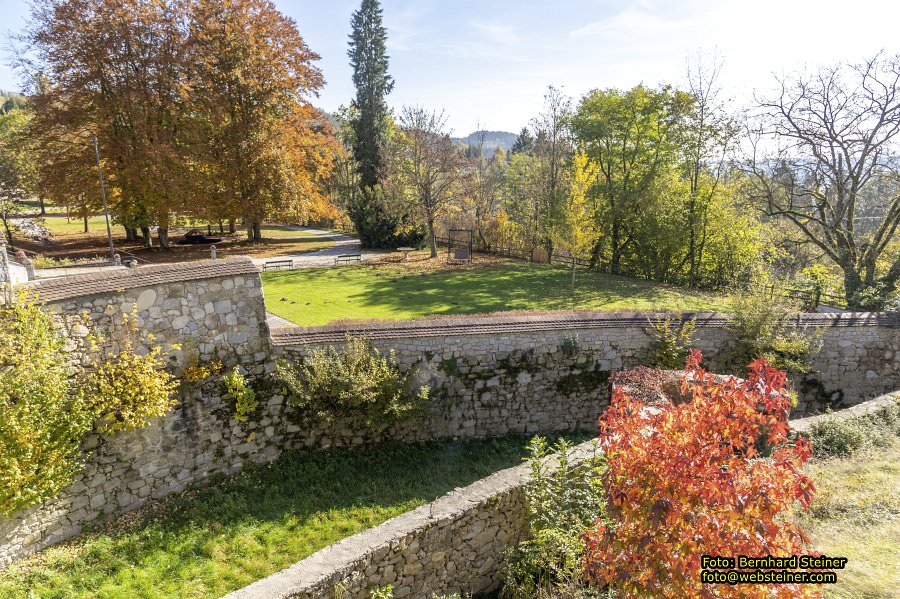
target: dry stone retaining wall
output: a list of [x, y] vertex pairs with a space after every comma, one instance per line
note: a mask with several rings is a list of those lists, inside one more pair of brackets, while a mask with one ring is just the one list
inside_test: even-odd
[[[89, 435], [84, 444], [89, 458], [74, 484], [56, 498], [0, 521], [0, 564], [79, 533], [84, 526], [206, 480], [210, 475], [234, 473], [248, 463], [268, 463], [289, 449], [358, 444], [386, 439], [413, 441], [442, 437], [467, 438], [594, 428], [609, 399], [606, 379], [612, 371], [640, 364], [648, 355], [647, 315], [587, 313], [526, 316], [463, 317], [359, 326], [279, 329], [269, 335], [259, 274], [248, 258], [154, 266], [29, 283], [26, 289], [49, 307], [63, 325], [74, 362], [88, 363], [88, 334], [101, 333], [104, 351], [115, 351], [122, 338], [122, 316], [135, 308], [140, 327], [167, 351], [176, 343], [183, 349], [170, 351], [176, 371], [188, 364], [191, 355], [221, 359], [228, 368], [237, 365], [254, 381], [260, 406], [247, 422], [237, 422], [220, 377], [198, 384], [182, 384], [177, 407], [146, 429], [112, 435]], [[299, 359], [313, 347], [339, 344], [348, 333], [366, 335], [383, 351], [395, 350], [402, 365], [416, 369], [418, 382], [432, 387], [432, 401], [426, 413], [374, 437], [370, 433], [341, 425], [323, 428], [289, 406], [272, 379], [275, 358]], [[869, 315], [818, 315], [809, 324], [826, 327], [825, 348], [816, 363], [817, 372], [801, 383], [801, 410], [812, 410], [826, 402], [848, 405], [900, 386], [900, 328], [888, 317]], [[698, 343], [713, 369], [729, 342], [722, 317], [698, 314]]]
[[[224, 599], [328, 599], [338, 596], [354, 599], [369, 599], [372, 590], [392, 584], [395, 597], [431, 598], [456, 593], [479, 593], [495, 590], [499, 584], [498, 567], [507, 551], [527, 535], [527, 509], [522, 490], [530, 479], [529, 466], [525, 464], [495, 474], [372, 528], [342, 540], [279, 572], [228, 595]], [[900, 401], [899, 392], [878, 398], [828, 416], [832, 418], [856, 418]], [[572, 457], [574, 461], [584, 459], [598, 451], [592, 440], [575, 447]], [[816, 417], [791, 421], [791, 427], [803, 434]]]

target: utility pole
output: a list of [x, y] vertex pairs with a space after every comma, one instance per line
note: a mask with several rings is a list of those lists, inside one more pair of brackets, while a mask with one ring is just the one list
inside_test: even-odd
[[107, 232], [110, 256], [110, 261], [114, 263], [115, 261], [115, 252], [112, 239], [110, 222], [109, 218], [106, 198], [101, 165], [100, 161], [97, 138], [96, 135], [92, 135], [94, 149], [99, 178], [101, 195], [105, 219]]

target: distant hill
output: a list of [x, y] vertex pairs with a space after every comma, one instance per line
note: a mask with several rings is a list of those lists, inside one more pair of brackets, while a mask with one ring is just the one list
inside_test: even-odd
[[503, 131], [477, 131], [465, 137], [458, 138], [454, 138], [454, 141], [465, 144], [469, 146], [476, 146], [483, 143], [484, 152], [490, 155], [499, 147], [502, 147], [507, 153], [517, 137], [517, 134]]

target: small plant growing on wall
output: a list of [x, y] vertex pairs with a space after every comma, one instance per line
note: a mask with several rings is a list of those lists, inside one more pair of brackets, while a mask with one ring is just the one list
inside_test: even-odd
[[682, 369], [693, 345], [696, 328], [696, 318], [684, 322], [679, 316], [668, 313], [663, 317], [649, 321], [649, 333], [652, 339], [651, 353], [648, 362], [648, 366], [669, 370]]
[[809, 330], [797, 323], [798, 308], [781, 299], [767, 296], [762, 291], [749, 291], [737, 294], [731, 300], [731, 317], [728, 327], [734, 338], [733, 350], [726, 356], [728, 370], [737, 374], [745, 374], [747, 364], [756, 359], [764, 359], [773, 367], [792, 373], [805, 373], [810, 371], [813, 357], [820, 351], [822, 343], [822, 332]]
[[582, 460], [573, 460], [570, 455], [572, 445], [562, 440], [551, 446], [544, 437], [535, 437], [529, 445], [529, 462], [532, 480], [523, 489], [529, 513], [529, 538], [521, 542], [506, 556], [501, 567], [501, 575], [503, 582], [502, 597], [571, 596], [565, 592], [577, 586], [583, 577], [584, 542], [581, 536], [597, 518], [602, 518], [606, 501], [602, 478], [605, 467], [603, 455], [598, 451]]
[[[175, 405], [174, 392], [177, 387], [177, 382], [174, 376], [166, 370], [161, 348], [155, 344], [155, 337], [151, 334], [141, 335], [138, 329], [136, 311], [123, 315], [123, 336], [117, 353], [98, 357], [91, 372], [87, 375], [85, 390], [97, 415], [97, 430], [104, 432], [115, 432], [132, 430], [147, 426], [152, 419], [163, 416]], [[150, 345], [150, 350], [143, 352], [139, 349], [139, 345]], [[98, 340], [91, 338], [95, 351]], [[172, 349], [177, 350], [181, 347], [173, 344]]]
[[238, 366], [236, 366], [224, 375], [222, 380], [226, 390], [234, 403], [234, 417], [239, 421], [246, 421], [251, 413], [256, 410], [259, 402], [256, 398], [256, 393], [246, 378], [241, 372]]
[[366, 339], [350, 336], [347, 340], [344, 350], [339, 351], [332, 347], [312, 350], [300, 364], [292, 364], [282, 359], [276, 366], [278, 377], [288, 391], [290, 405], [302, 408], [318, 420], [328, 422], [342, 420], [380, 432], [392, 424], [409, 416], [427, 402], [430, 389], [426, 386], [414, 388], [412, 372], [401, 372], [394, 351], [384, 356]]

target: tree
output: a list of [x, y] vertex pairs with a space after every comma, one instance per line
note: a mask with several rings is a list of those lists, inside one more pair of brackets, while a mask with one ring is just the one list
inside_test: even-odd
[[516, 138], [510, 150], [510, 155], [518, 153], [529, 153], [533, 151], [534, 139], [528, 128], [524, 126]]
[[760, 121], [752, 139], [752, 155], [746, 170], [752, 175], [754, 197], [760, 201], [766, 214], [788, 219], [842, 271], [846, 300], [852, 308], [876, 307], [896, 289], [900, 273], [900, 256], [894, 256], [882, 271], [877, 265], [896, 235], [900, 219], [900, 163], [900, 57], [879, 54], [861, 64], [830, 66], [811, 74], [798, 74], [779, 80], [779, 91], [772, 98], [760, 100]]
[[400, 145], [398, 173], [407, 185], [423, 215], [427, 225], [432, 259], [437, 257], [435, 229], [435, 220], [451, 199], [461, 178], [465, 159], [446, 131], [446, 116], [444, 112], [432, 112], [420, 107], [407, 106], [402, 109], [399, 122], [402, 131]]
[[597, 237], [596, 225], [597, 221], [591, 204], [588, 199], [588, 195], [599, 175], [599, 170], [596, 164], [590, 162], [584, 150], [578, 150], [572, 161], [570, 186], [566, 204], [563, 211], [563, 217], [557, 228], [555, 236], [556, 243], [569, 252], [572, 259], [572, 291], [574, 300], [577, 257], [589, 253]]
[[593, 192], [600, 205], [596, 212], [603, 225], [603, 230], [592, 251], [592, 263], [608, 260], [611, 271], [619, 274], [627, 248], [638, 242], [639, 224], [650, 198], [649, 192], [658, 184], [661, 177], [674, 167], [681, 127], [692, 100], [689, 95], [667, 88], [652, 90], [640, 85], [626, 92], [613, 89], [592, 91], [583, 98], [572, 120], [572, 128], [577, 142], [583, 146], [589, 158], [598, 165], [601, 174]]
[[542, 241], [551, 258], [553, 251], [553, 238], [552, 231], [563, 217], [562, 212], [566, 194], [564, 178], [564, 174], [572, 155], [572, 148], [569, 124], [572, 114], [571, 100], [551, 85], [544, 97], [544, 111], [531, 123], [535, 133], [532, 153], [538, 158], [542, 173], [543, 189], [538, 199], [539, 203], [540, 224]]
[[384, 159], [382, 150], [386, 141], [388, 109], [385, 98], [393, 89], [394, 81], [388, 73], [388, 58], [385, 47], [386, 30], [382, 23], [382, 9], [378, 0], [362, 0], [361, 6], [352, 16], [349, 55], [356, 95], [352, 105], [354, 109], [352, 123], [354, 133], [353, 154], [360, 172], [360, 186], [369, 189], [382, 181], [384, 173]]
[[[33, 4], [31, 23], [23, 38], [30, 51], [18, 66], [37, 84], [32, 99], [35, 113], [33, 131], [43, 139], [64, 130], [70, 139], [82, 139], [96, 133], [103, 156], [108, 158], [106, 168], [111, 185], [118, 189], [123, 203], [116, 207], [121, 220], [128, 226], [140, 226], [145, 232], [145, 242], [149, 244], [149, 226], [157, 224], [160, 245], [167, 246], [169, 217], [182, 198], [190, 176], [185, 169], [178, 137], [184, 121], [191, 113], [185, 105], [185, 3], [181, 0], [146, 2], [138, 0], [39, 0]], [[54, 165], [80, 164], [81, 148], [72, 148], [75, 154], [68, 160], [53, 161]], [[85, 194], [97, 194], [94, 186], [78, 190]], [[67, 173], [57, 173], [56, 179], [64, 179]]]
[[325, 201], [321, 185], [331, 171], [338, 146], [326, 117], [310, 105], [308, 98], [315, 95], [325, 82], [314, 62], [320, 57], [309, 49], [292, 20], [279, 12], [269, 0], [196, 0], [192, 3], [191, 30], [188, 42], [191, 56], [189, 71], [192, 82], [193, 110], [196, 115], [196, 136], [205, 142], [197, 144], [196, 167], [203, 177], [207, 196], [225, 210], [218, 217], [240, 215], [250, 241], [261, 240], [261, 225], [267, 217], [304, 222], [321, 211], [318, 206]]
[[586, 533], [586, 576], [615, 588], [616, 592], [628, 597], [820, 597], [816, 587], [794, 584], [729, 586], [701, 583], [701, 556], [787, 556], [803, 553], [806, 536], [788, 517], [796, 502], [807, 510], [815, 492], [814, 482], [801, 470], [811, 454], [808, 439], [788, 443], [790, 398], [785, 388], [785, 374], [758, 360], [750, 365], [750, 375], [746, 381], [731, 377], [722, 381], [700, 368], [700, 353], [693, 351], [681, 384], [682, 402], [649, 405], [617, 387], [610, 407], [601, 418], [601, 445], [608, 459], [604, 478], [611, 524], [600, 523]]
[[719, 99], [718, 78], [722, 64], [714, 57], [706, 63], [698, 55], [698, 61], [688, 64], [689, 92], [693, 100], [687, 113], [683, 131], [682, 148], [685, 174], [689, 187], [686, 209], [688, 236], [688, 246], [684, 261], [688, 265], [687, 284], [695, 288], [700, 282], [704, 256], [709, 230], [711, 204], [722, 191], [721, 183], [728, 164], [726, 158], [737, 136], [737, 128]]
[[8, 214], [15, 209], [15, 201], [22, 198], [34, 184], [34, 162], [29, 150], [29, 143], [26, 134], [31, 114], [25, 108], [14, 108], [0, 114], [0, 214], [8, 240], [12, 240], [12, 232], [8, 223]]

